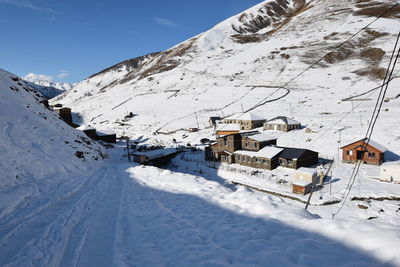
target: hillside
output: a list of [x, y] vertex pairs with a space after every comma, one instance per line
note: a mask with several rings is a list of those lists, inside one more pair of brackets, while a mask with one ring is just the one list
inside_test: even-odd
[[[205, 163], [202, 146], [182, 152], [161, 168], [127, 161], [126, 143], [121, 140], [107, 150], [108, 158], [101, 162], [104, 150], [58, 119], [56, 115], [41, 104], [42, 97], [16, 76], [0, 69], [0, 151], [6, 156], [0, 163], [0, 207], [0, 266], [327, 266], [400, 266], [399, 244], [400, 184], [377, 180], [379, 166], [362, 164], [357, 179], [351, 181], [354, 165], [338, 161], [341, 146], [356, 140], [365, 134], [400, 24], [400, 8], [391, 6], [397, 1], [343, 0], [268, 0], [222, 22], [211, 29], [167, 50], [126, 60], [90, 76], [70, 90], [51, 100], [71, 108], [84, 125], [94, 126], [98, 130], [115, 129], [119, 136], [128, 136], [140, 144], [149, 143], [175, 145], [198, 144], [201, 138], [216, 138], [208, 122], [209, 116], [268, 118], [285, 115], [298, 121], [305, 127], [288, 132], [267, 131], [268, 137], [278, 137], [278, 146], [309, 148], [318, 152], [319, 164], [325, 164], [326, 178], [322, 187], [318, 186], [312, 195], [293, 194], [292, 179], [297, 170], [280, 166], [273, 170], [256, 169], [236, 164]], [[372, 139], [390, 150], [386, 152], [387, 159], [400, 159], [400, 135], [398, 131], [400, 91], [399, 73], [396, 69]], [[189, 127], [200, 127], [200, 132], [190, 132]], [[154, 155], [163, 155], [160, 151], [150, 151]], [[310, 205], [304, 210], [309, 196]], [[294, 162], [300, 157], [292, 156]]]
[[[295, 142], [298, 146], [310, 146], [315, 149], [326, 146], [328, 155], [336, 153], [338, 130], [346, 126], [348, 130], [342, 131], [342, 138], [351, 140], [356, 132], [362, 136], [367, 126], [376, 90], [361, 97], [361, 101], [341, 101], [349, 97], [364, 93], [380, 85], [387, 65], [399, 26], [399, 7], [395, 8], [363, 30], [338, 50], [330, 51], [359, 31], [386, 10], [390, 9], [395, 1], [329, 1], [325, 0], [305, 1], [286, 1], [266, 1], [217, 25], [213, 28], [161, 53], [157, 53], [136, 59], [134, 66], [130, 67], [124, 62], [89, 78], [81, 82], [72, 90], [54, 99], [53, 102], [60, 102], [72, 107], [83, 116], [85, 123], [115, 129], [121, 134], [134, 136], [168, 133], [172, 135], [159, 135], [154, 138], [167, 142], [173, 139], [197, 142], [202, 137], [212, 135], [211, 129], [206, 129], [208, 118], [215, 115], [223, 117], [259, 106], [252, 111], [267, 118], [283, 115], [293, 117], [320, 134], [331, 127], [324, 137], [310, 144], [308, 138], [299, 137]], [[397, 101], [399, 80], [397, 72], [388, 96], [392, 100], [384, 105], [390, 111], [384, 114], [385, 121], [380, 121], [378, 126], [382, 135], [378, 136], [382, 143], [392, 146], [399, 152], [398, 133], [390, 126], [399, 114]], [[197, 127], [197, 119], [202, 132], [193, 134], [183, 140], [181, 135], [186, 135], [189, 127]], [[138, 115], [128, 121], [123, 118], [130, 112]], [[315, 65], [298, 77], [296, 76], [317, 61]], [[283, 138], [281, 143], [291, 143]]]
[[[57, 114], [45, 107], [41, 102], [45, 99], [20, 78], [10, 73], [0, 69], [0, 129], [0, 150], [3, 156], [0, 165], [1, 172], [0, 181], [0, 190], [12, 203], [1, 201], [0, 212], [1, 216], [20, 201], [32, 195], [40, 194], [38, 190], [46, 190], [41, 185], [49, 186], [64, 179], [68, 176], [87, 169], [90, 164], [102, 159], [104, 149], [91, 141], [81, 132], [72, 128], [59, 118]], [[83, 158], [79, 158], [75, 155], [78, 151], [83, 152]]]

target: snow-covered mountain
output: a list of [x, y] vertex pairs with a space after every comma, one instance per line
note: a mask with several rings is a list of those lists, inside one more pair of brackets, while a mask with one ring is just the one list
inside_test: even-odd
[[67, 91], [73, 88], [77, 83], [56, 82], [51, 79], [47, 77], [41, 77], [44, 75], [37, 75], [33, 73], [30, 73], [25, 76], [22, 78], [26, 81], [45, 87], [50, 87], [58, 89], [63, 91]]
[[[20, 194], [22, 198], [27, 196], [22, 191], [28, 191], [34, 194], [38, 193], [31, 190], [37, 182], [50, 183], [63, 177], [67, 174], [72, 174], [87, 168], [88, 163], [100, 160], [104, 152], [102, 147], [90, 140], [81, 132], [69, 126], [59, 118], [57, 114], [44, 106], [43, 102], [44, 98], [25, 81], [13, 74], [0, 69], [0, 129], [0, 150], [3, 156], [0, 162], [0, 188], [6, 188], [12, 196]], [[0, 204], [0, 214], [7, 209]], [[83, 152], [83, 157], [78, 152]]]
[[[329, 127], [333, 127], [323, 138], [310, 142], [309, 138], [293, 141], [297, 145], [316, 149], [326, 144], [330, 153], [334, 153], [337, 146], [337, 130], [344, 127], [349, 130], [342, 131], [342, 138], [351, 140], [356, 132], [362, 137], [374, 104], [372, 100], [377, 96], [376, 90], [359, 98], [366, 101], [342, 101], [347, 98], [367, 92], [381, 85], [400, 23], [400, 9], [393, 6], [397, 1], [323, 0], [306, 1], [298, 0], [279, 0], [263, 2], [222, 22], [211, 29], [165, 51], [123, 62], [98, 73], [79, 83], [73, 91], [69, 91], [53, 100], [73, 107], [82, 115], [86, 123], [110, 127], [126, 135], [171, 134], [166, 136], [159, 135], [153, 138], [169, 140], [186, 136], [188, 128], [200, 126], [202, 132], [190, 134], [186, 140], [195, 140], [212, 134], [211, 129], [207, 129], [209, 116], [226, 116], [248, 110], [267, 118], [283, 115], [293, 117], [321, 134]], [[390, 112], [384, 114], [385, 120], [378, 126], [382, 131], [381, 142], [387, 145], [394, 143], [398, 135], [390, 126], [399, 114], [396, 86], [400, 83], [397, 72], [387, 97], [394, 99], [385, 104]], [[138, 115], [128, 120], [124, 118], [130, 111]], [[280, 142], [290, 144], [292, 138], [281, 137]], [[335, 48], [350, 38], [346, 45]], [[388, 10], [382, 17], [375, 21], [381, 14]]]
[[55, 82], [51, 80], [42, 78], [40, 76], [42, 75], [36, 75], [32, 73], [30, 73], [23, 78], [29, 85], [31, 87], [38, 91], [48, 99], [53, 98], [73, 88], [76, 84], [76, 83]]

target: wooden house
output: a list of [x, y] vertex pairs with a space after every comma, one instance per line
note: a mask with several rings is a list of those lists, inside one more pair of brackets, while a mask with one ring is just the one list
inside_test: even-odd
[[285, 147], [281, 147], [284, 149], [281, 154], [280, 152], [279, 159], [279, 164], [280, 166], [290, 168], [297, 169], [301, 167], [308, 167], [314, 165], [318, 163], [318, 152], [313, 151], [306, 149], [297, 148]]
[[263, 148], [269, 145], [276, 145], [277, 143], [277, 138], [274, 137], [266, 134], [257, 132], [258, 133], [251, 132], [248, 134], [242, 134], [242, 140], [241, 149], [245, 150], [254, 151], [258, 151]]
[[96, 135], [98, 135], [98, 140], [100, 140], [107, 143], [116, 143], [116, 133], [112, 131], [107, 130], [105, 131], [100, 132]]
[[299, 129], [301, 127], [301, 123], [299, 122], [284, 116], [279, 116], [265, 122], [264, 125], [264, 130], [269, 130], [282, 131], [287, 132], [295, 129]]
[[226, 124], [239, 124], [240, 126], [240, 130], [249, 130], [254, 129], [260, 127], [262, 127], [264, 122], [266, 121], [265, 119], [255, 114], [251, 113], [240, 113], [242, 114], [238, 114], [230, 116], [224, 119], [223, 118], [223, 123]]
[[258, 151], [237, 150], [234, 154], [234, 159], [235, 163], [246, 166], [256, 168], [271, 170], [276, 168], [279, 164], [279, 154], [284, 150], [281, 148], [271, 146], [267, 146]]
[[393, 162], [387, 162], [381, 165], [380, 174], [380, 179], [383, 181], [398, 183], [400, 183], [400, 161], [395, 161]]
[[217, 124], [216, 131], [216, 136], [219, 137], [226, 135], [235, 134], [239, 133], [240, 131], [240, 125], [238, 124]]
[[98, 140], [98, 135], [97, 137], [96, 129], [90, 126], [81, 126], [76, 129], [83, 131], [81, 132], [83, 132], [90, 138], [94, 140]]
[[317, 182], [317, 172], [315, 168], [299, 167], [301, 168], [297, 169], [294, 173], [294, 180], [297, 181], [305, 181], [310, 183], [315, 182]]
[[342, 161], [345, 163], [354, 163], [360, 160], [361, 161], [366, 164], [380, 165], [384, 160], [384, 154], [387, 150], [386, 148], [379, 144], [371, 140], [370, 139], [367, 145], [367, 138], [362, 139], [358, 140], [345, 146], [341, 147], [342, 151]]
[[296, 194], [306, 195], [310, 193], [311, 193], [312, 189], [312, 183], [305, 181], [296, 181], [292, 183], [292, 192]]

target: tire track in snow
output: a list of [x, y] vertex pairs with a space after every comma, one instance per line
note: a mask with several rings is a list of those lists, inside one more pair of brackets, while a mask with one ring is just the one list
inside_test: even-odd
[[42, 266], [49, 265], [59, 265], [60, 259], [57, 257], [66, 245], [69, 235], [73, 226], [79, 223], [79, 219], [90, 214], [92, 207], [102, 198], [99, 198], [99, 192], [103, 192], [103, 199], [106, 195], [105, 191], [106, 185], [105, 186], [106, 179], [100, 179], [105, 176], [105, 168], [99, 172], [87, 178], [90, 180], [95, 180], [95, 183], [90, 183], [79, 190], [68, 198], [62, 199], [35, 215], [15, 226], [18, 230], [2, 239], [0, 243], [1, 244], [0, 253], [0, 265], [8, 264], [10, 266], [38, 265]]

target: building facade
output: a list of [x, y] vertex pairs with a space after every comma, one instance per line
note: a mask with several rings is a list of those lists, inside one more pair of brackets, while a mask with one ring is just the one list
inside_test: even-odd
[[264, 123], [264, 130], [269, 130], [282, 131], [287, 132], [292, 130], [301, 128], [301, 123], [299, 122], [284, 116], [278, 116], [273, 119], [269, 120]]
[[341, 146], [342, 152], [342, 161], [345, 163], [355, 163], [359, 161], [366, 164], [381, 165], [384, 161], [384, 154], [387, 149], [386, 148], [371, 140], [370, 139], [367, 145], [367, 138], [359, 140], [342, 147]]

